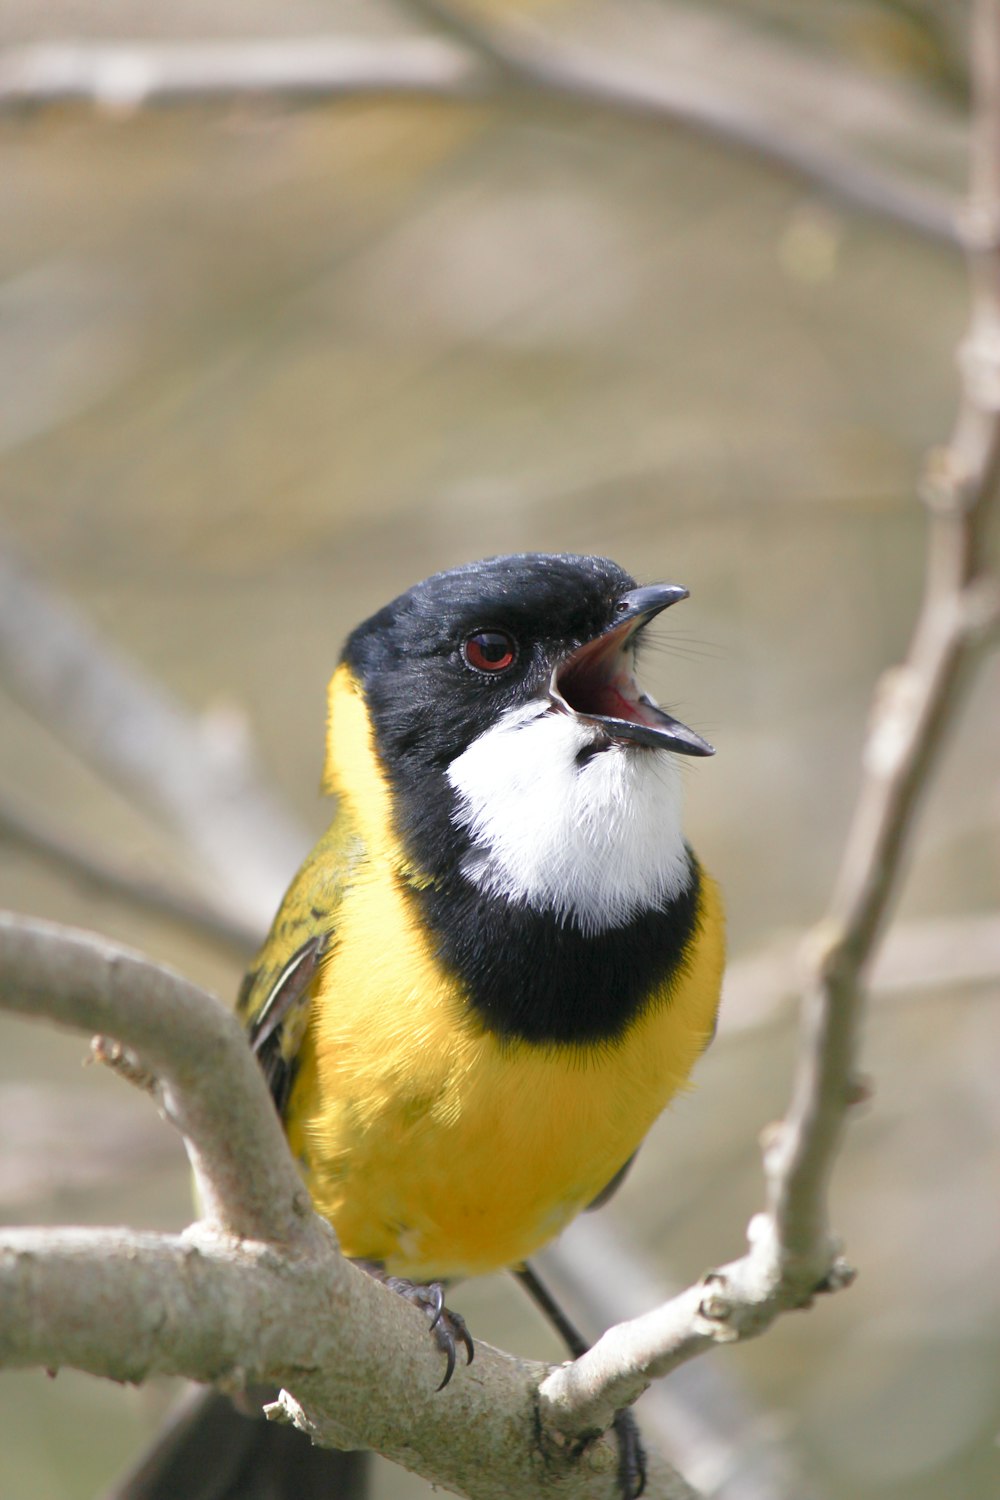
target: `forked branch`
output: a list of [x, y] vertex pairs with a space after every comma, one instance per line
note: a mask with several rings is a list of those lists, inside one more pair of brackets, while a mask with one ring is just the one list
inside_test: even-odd
[[962, 388], [956, 427], [949, 447], [932, 457], [924, 487], [928, 526], [924, 593], [906, 659], [879, 683], [863, 760], [862, 783], [829, 913], [812, 934], [810, 976], [803, 995], [801, 1044], [790, 1106], [783, 1121], [769, 1131], [765, 1147], [766, 1207], [749, 1225], [750, 1252], [648, 1315], [613, 1329], [583, 1358], [553, 1374], [542, 1388], [545, 1414], [556, 1425], [587, 1410], [594, 1421], [636, 1395], [653, 1375], [662, 1375], [712, 1344], [756, 1335], [784, 1309], [805, 1305], [817, 1291], [837, 1289], [852, 1278], [827, 1219], [827, 1191], [848, 1110], [865, 1093], [855, 1069], [868, 970], [898, 887], [919, 801], [927, 788], [975, 661], [1000, 624], [1000, 578], [993, 553], [1000, 491], [1000, 0], [977, 0], [973, 43], [975, 110], [968, 253], [973, 294], [971, 326], [961, 352]]

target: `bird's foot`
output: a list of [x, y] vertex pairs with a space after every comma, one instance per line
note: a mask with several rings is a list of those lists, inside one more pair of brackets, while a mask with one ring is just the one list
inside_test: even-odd
[[456, 1366], [457, 1349], [460, 1344], [465, 1350], [467, 1365], [472, 1363], [474, 1355], [474, 1343], [463, 1317], [445, 1306], [443, 1283], [420, 1284], [407, 1279], [387, 1274], [383, 1268], [376, 1263], [361, 1261], [363, 1268], [390, 1289], [422, 1310], [428, 1318], [430, 1330], [438, 1347], [446, 1356], [446, 1369], [438, 1389], [442, 1389], [450, 1382]]
[[623, 1500], [638, 1500], [643, 1493], [646, 1483], [646, 1458], [637, 1422], [631, 1410], [627, 1409], [617, 1413], [613, 1426], [619, 1445], [619, 1462], [618, 1475], [620, 1492]]
[[[630, 1408], [617, 1413], [613, 1426], [619, 1446], [618, 1478], [621, 1500], [639, 1500], [646, 1486], [646, 1460], [638, 1425]], [[581, 1357], [590, 1347], [530, 1265], [525, 1264], [514, 1268], [514, 1274], [521, 1282], [539, 1309], [564, 1341], [573, 1359]], [[616, 1186], [631, 1163], [627, 1162], [610, 1186]]]

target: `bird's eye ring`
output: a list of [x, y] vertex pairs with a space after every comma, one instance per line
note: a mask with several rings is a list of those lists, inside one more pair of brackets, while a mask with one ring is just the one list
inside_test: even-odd
[[503, 672], [513, 664], [517, 654], [517, 645], [513, 637], [503, 630], [480, 630], [465, 639], [462, 650], [465, 662], [476, 671], [491, 674]]

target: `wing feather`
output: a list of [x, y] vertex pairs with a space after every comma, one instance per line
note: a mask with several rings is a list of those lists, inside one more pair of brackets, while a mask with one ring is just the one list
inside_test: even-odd
[[324, 956], [336, 943], [337, 913], [352, 875], [364, 852], [351, 820], [339, 811], [330, 827], [310, 853], [287, 892], [264, 945], [240, 987], [236, 1008], [266, 1077], [280, 1115], [284, 1116], [297, 1068], [298, 1053], [308, 1025], [313, 987]]

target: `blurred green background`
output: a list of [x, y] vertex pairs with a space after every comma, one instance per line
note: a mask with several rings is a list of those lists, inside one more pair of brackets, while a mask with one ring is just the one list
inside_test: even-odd
[[[717, 758], [689, 772], [689, 835], [726, 892], [737, 978], [822, 913], [858, 780], [858, 755], [875, 678], [903, 650], [920, 590], [924, 528], [915, 488], [925, 449], [946, 439], [956, 403], [955, 349], [967, 316], [965, 272], [955, 251], [829, 202], [807, 186], [694, 134], [522, 98], [477, 105], [383, 98], [289, 108], [270, 100], [143, 111], [59, 107], [0, 120], [1, 543], [219, 733], [251, 736], [270, 781], [313, 834], [328, 815], [318, 796], [326, 681], [348, 628], [422, 575], [480, 555], [526, 549], [604, 552], [645, 580], [681, 580], [693, 597], [664, 621], [644, 676], [654, 694], [717, 744]], [[853, 1124], [834, 1186], [834, 1218], [861, 1273], [853, 1290], [783, 1322], [762, 1341], [714, 1356], [757, 1413], [760, 1439], [786, 1444], [805, 1495], [822, 1500], [985, 1500], [999, 1491], [998, 954], [991, 982], [891, 985], [874, 996], [864, 1056], [875, 1096]], [[743, 42], [780, 49], [763, 104], [809, 96], [810, 68], [837, 67], [886, 110], [829, 115], [830, 136], [958, 192], [964, 175], [964, 6], [878, 3], [566, 4], [519, 4], [517, 13], [652, 70], [684, 51], [737, 89], [754, 85]], [[142, 1097], [81, 1062], [83, 1041], [0, 1021], [0, 1216], [14, 1222], [186, 1223], [189, 1183], [181, 1149]], [[787, 1100], [795, 1019], [781, 1006], [757, 1023], [734, 983], [723, 1033], [605, 1216], [677, 1281], [740, 1252], [746, 1219], [760, 1203], [758, 1133]], [[0, 1375], [0, 1495], [5, 1500], [89, 1500], [152, 1432], [172, 1393], [34, 1373]], [[901, 904], [908, 923], [989, 914], [1000, 896], [997, 663], [976, 684], [923, 820]], [[193, 880], [190, 853], [87, 768], [0, 683], [0, 792], [141, 869]], [[5, 45], [74, 37], [396, 36], [404, 11], [331, 1], [79, 6], [4, 0], [0, 20]], [[0, 840], [0, 903], [123, 938], [230, 997], [241, 967], [225, 950], [62, 876], [17, 842]], [[560, 1352], [511, 1282], [464, 1286], [456, 1300], [480, 1337], [544, 1358]], [[427, 1486], [381, 1464], [379, 1499], [428, 1494]]]

